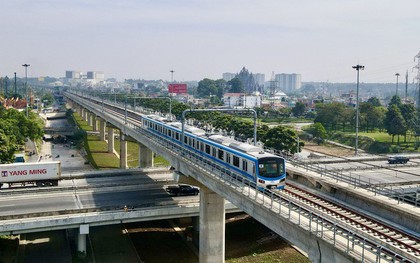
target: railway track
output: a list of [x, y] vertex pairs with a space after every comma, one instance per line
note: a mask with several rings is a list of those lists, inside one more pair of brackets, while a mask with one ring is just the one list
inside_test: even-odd
[[[378, 169], [384, 169], [401, 173], [406, 174], [417, 176], [420, 176], [419, 174], [401, 170], [397, 168], [401, 166], [395, 165], [387, 164], [387, 166], [380, 165], [369, 163], [367, 161], [351, 159], [349, 158], [333, 154], [329, 154], [321, 153], [335, 158], [341, 159], [347, 162], [358, 163], [362, 164]], [[416, 161], [410, 160], [410, 162], [416, 164], [414, 165], [405, 165], [402, 167], [416, 167], [420, 166], [420, 162]], [[384, 155], [383, 157], [387, 159], [389, 157]], [[350, 170], [354, 168], [349, 168], [349, 170]], [[358, 169], [359, 168], [355, 168], [353, 169]], [[319, 151], [315, 151], [313, 152], [317, 152]]]
[[[390, 247], [404, 252], [417, 260], [412, 262], [420, 262], [420, 234], [408, 233], [395, 227], [363, 214], [359, 212], [329, 201], [321, 197], [307, 191], [293, 184], [288, 183], [284, 191], [282, 191], [280, 195], [290, 198], [306, 207], [324, 214], [328, 217], [341, 221], [347, 228], [352, 229], [357, 233], [361, 232], [369, 237], [369, 240], [375, 240], [386, 247]], [[386, 258], [385, 250], [382, 257]]]

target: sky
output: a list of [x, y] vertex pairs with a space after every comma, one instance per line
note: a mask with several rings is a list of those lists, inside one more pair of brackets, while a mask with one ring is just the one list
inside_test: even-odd
[[408, 69], [410, 83], [417, 74], [414, 58], [420, 51], [420, 0], [206, 0], [0, 0], [0, 26], [2, 33], [0, 40], [0, 76], [12, 76], [15, 71], [19, 77], [25, 74], [23, 64], [28, 63], [28, 77], [46, 76], [63, 78], [66, 70], [95, 71], [104, 71], [106, 77], [113, 77], [122, 80], [131, 78], [171, 80], [171, 70], [176, 81], [200, 80], [204, 78], [220, 79], [223, 72], [239, 72], [243, 66], [253, 73], [264, 73], [267, 82], [273, 74], [286, 73], [300, 73], [303, 82], [356, 82], [356, 71], [351, 67], [358, 64], [365, 66], [365, 70], [360, 72], [360, 81], [371, 83], [396, 83], [395, 73], [400, 73], [399, 81], [405, 81], [405, 74]]

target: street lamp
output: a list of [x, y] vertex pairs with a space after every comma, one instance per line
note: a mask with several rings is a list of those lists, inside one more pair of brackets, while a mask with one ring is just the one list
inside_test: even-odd
[[28, 98], [27, 83], [27, 68], [31, 65], [27, 64], [24, 64], [21, 66], [25, 67], [25, 85], [26, 101], [26, 116], [28, 119]]
[[396, 96], [398, 96], [398, 79], [400, 75], [401, 74], [397, 73], [395, 74], [396, 78]]
[[169, 71], [171, 72], [171, 83], [173, 83], [173, 78], [174, 70]]
[[358, 138], [359, 120], [359, 70], [364, 70], [364, 66], [358, 64], [358, 65], [351, 67], [357, 70], [357, 82], [356, 101], [356, 131], [355, 148], [355, 154], [357, 157], [358, 153]]

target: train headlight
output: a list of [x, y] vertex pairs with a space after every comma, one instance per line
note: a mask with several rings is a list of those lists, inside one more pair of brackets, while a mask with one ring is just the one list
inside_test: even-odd
[[258, 182], [264, 184], [265, 184], [265, 181], [261, 179], [258, 179]]

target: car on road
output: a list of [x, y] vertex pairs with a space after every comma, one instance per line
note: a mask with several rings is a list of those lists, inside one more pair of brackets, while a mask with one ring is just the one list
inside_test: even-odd
[[407, 163], [409, 160], [409, 158], [404, 156], [393, 156], [388, 158], [388, 163], [391, 164], [395, 164], [402, 163], [400, 164]]
[[188, 185], [180, 184], [179, 185], [173, 186], [167, 186], [165, 190], [171, 195], [179, 196], [184, 195], [198, 195], [199, 193], [199, 188]]

